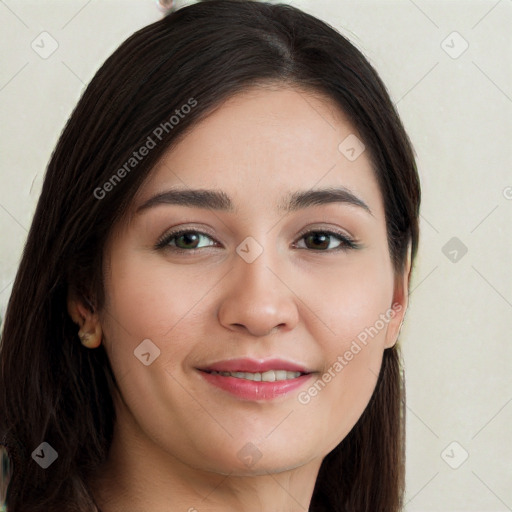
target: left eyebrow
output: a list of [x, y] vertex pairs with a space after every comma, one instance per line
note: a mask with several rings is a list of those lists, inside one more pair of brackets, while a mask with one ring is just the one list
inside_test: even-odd
[[289, 212], [295, 211], [313, 206], [332, 203], [344, 203], [359, 207], [366, 211], [373, 216], [372, 212], [366, 203], [345, 187], [334, 188], [330, 188], [318, 189], [296, 192], [290, 195], [286, 201], [281, 203], [278, 209], [282, 211]]
[[[204, 189], [173, 189], [153, 196], [136, 209], [137, 214], [149, 208], [164, 204], [171, 204], [194, 208], [209, 209], [234, 213], [238, 212], [231, 198], [223, 191]], [[373, 215], [367, 204], [349, 190], [343, 187], [337, 188], [328, 188], [294, 192], [278, 204], [277, 211], [291, 212], [322, 204], [336, 203], [347, 204], [359, 207]]]

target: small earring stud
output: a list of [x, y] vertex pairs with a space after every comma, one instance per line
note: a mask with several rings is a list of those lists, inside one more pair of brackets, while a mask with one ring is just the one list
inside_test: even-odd
[[81, 341], [82, 345], [87, 346], [85, 347], [91, 348], [91, 340], [92, 336], [90, 333], [86, 333], [79, 331], [78, 336]]

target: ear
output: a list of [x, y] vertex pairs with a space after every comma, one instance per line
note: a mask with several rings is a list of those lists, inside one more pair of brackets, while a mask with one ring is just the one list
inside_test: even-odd
[[98, 313], [95, 311], [93, 306], [86, 306], [82, 300], [72, 291], [68, 289], [67, 308], [69, 314], [74, 323], [79, 326], [79, 336], [83, 344], [89, 348], [97, 348], [101, 343], [102, 335], [102, 331]]
[[402, 274], [396, 277], [392, 304], [389, 313], [390, 320], [388, 324], [385, 341], [385, 348], [391, 348], [396, 344], [408, 305], [409, 293], [409, 283], [411, 271], [411, 243], [409, 241], [406, 260]]

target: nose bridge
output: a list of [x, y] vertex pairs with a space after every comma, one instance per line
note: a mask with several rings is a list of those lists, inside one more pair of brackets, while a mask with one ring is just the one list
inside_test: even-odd
[[[239, 255], [239, 261], [236, 261], [234, 271], [239, 277], [240, 286], [244, 287], [251, 293], [263, 293], [263, 295], [270, 295], [273, 291], [275, 292], [277, 278], [271, 269], [275, 267], [275, 258], [273, 252], [276, 250], [269, 249], [267, 245], [253, 261], [247, 260], [242, 256]], [[249, 253], [255, 249], [249, 247]], [[249, 243], [243, 248], [246, 249]]]
[[266, 237], [267, 241], [264, 246], [253, 240], [247, 240], [237, 248], [238, 259], [235, 259], [234, 267], [234, 272], [239, 288], [238, 293], [241, 300], [247, 299], [253, 302], [255, 307], [264, 307], [265, 302], [270, 304], [283, 294], [283, 290], [279, 285], [280, 283], [272, 269], [277, 268], [276, 257], [276, 250], [270, 246], [268, 241], [272, 237]]
[[[274, 269], [284, 267], [277, 262], [277, 250], [272, 247], [265, 247], [254, 240], [244, 240], [237, 249], [237, 255], [233, 263], [234, 267], [231, 273], [231, 283], [225, 288], [219, 313], [219, 319], [224, 326], [231, 328], [244, 328], [255, 335], [265, 335], [276, 327], [291, 328], [296, 324], [298, 315], [293, 292], [283, 283], [287, 281]], [[265, 240], [273, 238], [269, 236]]]

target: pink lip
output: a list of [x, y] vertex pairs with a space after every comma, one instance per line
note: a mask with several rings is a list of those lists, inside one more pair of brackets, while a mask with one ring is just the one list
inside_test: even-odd
[[301, 386], [310, 379], [312, 374], [308, 373], [294, 379], [277, 381], [278, 382], [257, 382], [253, 380], [240, 379], [236, 377], [225, 377], [221, 375], [208, 373], [203, 371], [199, 371], [200, 375], [209, 383], [234, 395], [245, 400], [271, 400], [294, 390]]
[[[311, 379], [312, 375], [311, 371], [302, 366], [280, 359], [270, 359], [262, 361], [245, 358], [217, 362], [199, 370], [200, 375], [209, 383], [238, 397], [247, 400], [270, 400], [286, 394], [302, 386]], [[269, 370], [284, 370], [304, 373], [297, 378], [281, 381], [271, 382], [253, 381], [240, 378], [207, 373], [213, 371], [218, 371], [262, 373]]]

